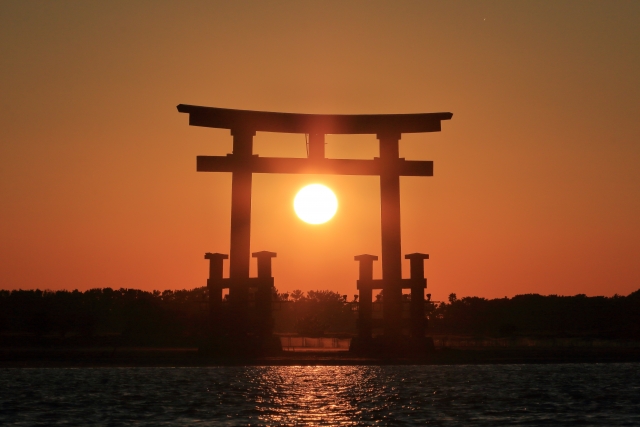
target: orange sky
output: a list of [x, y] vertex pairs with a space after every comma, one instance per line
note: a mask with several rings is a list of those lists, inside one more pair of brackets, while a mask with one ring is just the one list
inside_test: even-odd
[[[111, 286], [161, 290], [205, 286], [207, 251], [229, 253], [230, 174], [196, 173], [196, 155], [224, 155], [232, 150], [229, 131], [189, 127], [186, 116], [175, 111], [178, 103], [241, 109], [309, 113], [407, 113], [452, 111], [441, 133], [405, 135], [401, 142], [401, 157], [434, 161], [434, 177], [401, 180], [403, 253], [426, 252], [432, 256], [426, 263], [430, 294], [441, 301], [449, 294], [500, 297], [524, 293], [608, 295], [625, 294], [640, 288], [640, 52], [640, 1], [347, 2], [77, 1], [41, 2], [3, 1], [0, 11], [0, 288], [82, 289]], [[364, 253], [380, 254], [379, 186], [376, 177], [254, 175], [252, 249], [278, 252], [273, 269], [278, 290], [330, 289], [353, 296], [358, 267], [352, 256]], [[335, 219], [322, 226], [307, 225], [295, 217], [291, 201], [299, 188], [310, 182], [321, 182], [335, 190], [341, 204]], [[327, 136], [327, 157], [368, 158], [378, 155], [375, 136]], [[256, 137], [255, 152], [264, 156], [305, 156], [304, 135], [260, 134]], [[373, 274], [380, 278], [379, 260]]]

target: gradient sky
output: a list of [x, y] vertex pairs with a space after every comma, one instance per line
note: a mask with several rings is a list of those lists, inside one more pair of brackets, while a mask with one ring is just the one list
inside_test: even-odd
[[[336, 114], [454, 112], [440, 133], [405, 135], [401, 142], [401, 157], [434, 161], [434, 177], [401, 180], [403, 253], [426, 252], [432, 256], [425, 264], [430, 293], [440, 301], [450, 293], [494, 298], [525, 293], [608, 295], [629, 293], [640, 288], [640, 6], [638, 1], [388, 1], [232, 1], [0, 1], [0, 289], [86, 289], [105, 286], [165, 290], [204, 286], [208, 272], [204, 252], [229, 252], [230, 174], [196, 173], [196, 155], [223, 155], [232, 151], [229, 131], [189, 127], [186, 115], [176, 112], [179, 103], [253, 110]], [[380, 254], [379, 180], [373, 177], [254, 175], [252, 249], [278, 252], [272, 268], [279, 291], [327, 289], [354, 295], [358, 268], [352, 256], [363, 253]], [[296, 218], [291, 204], [298, 189], [312, 181], [329, 185], [341, 202], [336, 218], [323, 226], [310, 226]], [[258, 133], [254, 152], [264, 156], [305, 157], [304, 135]], [[370, 158], [378, 155], [375, 136], [327, 136], [327, 157]], [[373, 275], [380, 278], [380, 261]]]

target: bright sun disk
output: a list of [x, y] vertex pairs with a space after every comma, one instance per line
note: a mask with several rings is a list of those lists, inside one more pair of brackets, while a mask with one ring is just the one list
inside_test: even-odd
[[336, 197], [332, 190], [325, 186], [320, 184], [311, 184], [302, 188], [297, 194], [294, 200], [294, 209], [299, 218], [308, 223], [313, 224], [320, 224], [329, 221], [336, 213], [338, 206], [338, 202]]

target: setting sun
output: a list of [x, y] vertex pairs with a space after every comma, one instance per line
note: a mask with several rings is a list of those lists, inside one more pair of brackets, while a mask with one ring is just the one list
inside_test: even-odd
[[336, 197], [332, 190], [325, 186], [320, 184], [311, 184], [301, 189], [297, 194], [294, 200], [294, 209], [299, 218], [308, 223], [313, 224], [320, 224], [329, 221], [336, 213], [338, 206], [338, 202]]

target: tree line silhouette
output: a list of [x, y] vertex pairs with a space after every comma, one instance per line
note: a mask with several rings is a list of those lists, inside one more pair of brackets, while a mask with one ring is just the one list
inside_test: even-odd
[[[206, 338], [208, 314], [208, 295], [206, 287], [191, 290], [159, 291], [151, 292], [133, 289], [93, 289], [85, 291], [0, 290], [0, 345], [11, 345], [41, 341], [64, 343], [131, 345], [194, 345]], [[428, 334], [441, 334], [495, 337], [530, 336], [572, 336], [617, 339], [640, 339], [640, 289], [627, 296], [602, 297], [542, 295], [535, 294], [519, 295], [512, 298], [490, 299], [475, 297], [458, 298], [452, 293], [447, 302], [427, 302]], [[295, 333], [310, 336], [355, 334], [357, 315], [355, 301], [347, 301], [347, 297], [332, 291], [310, 291], [306, 293], [297, 290], [290, 293], [274, 293], [274, 313], [276, 333]]]
[[577, 337], [586, 337], [610, 339], [640, 339], [640, 289], [627, 296], [602, 297], [604, 296], [588, 297], [583, 294], [572, 296], [566, 296], [530, 294], [518, 295], [512, 298], [488, 299], [473, 297], [457, 298], [455, 294], [450, 294], [448, 303], [431, 306], [429, 311], [430, 331], [435, 334], [449, 334], [473, 336], [502, 337], [520, 336]]

